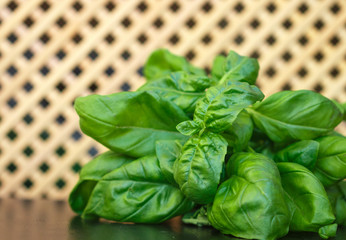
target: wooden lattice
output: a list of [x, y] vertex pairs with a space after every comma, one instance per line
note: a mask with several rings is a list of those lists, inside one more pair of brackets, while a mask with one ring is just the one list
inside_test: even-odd
[[[196, 65], [209, 69], [213, 56], [233, 50], [243, 55], [249, 55], [259, 59], [261, 70], [258, 83], [266, 95], [285, 89], [311, 89], [340, 101], [346, 101], [346, 0], [332, 0], [252, 1], [182, 1], [153, 1], [58, 0], [0, 0], [0, 185], [0, 197], [15, 197], [28, 198], [45, 197], [57, 199], [66, 198], [77, 179], [80, 167], [105, 148], [80, 133], [77, 116], [72, 107], [74, 99], [78, 96], [95, 93], [106, 94], [120, 91], [134, 90], [143, 83], [142, 66], [149, 53], [159, 47], [165, 47], [178, 54], [184, 55]], [[344, 125], [339, 130], [346, 134]]]

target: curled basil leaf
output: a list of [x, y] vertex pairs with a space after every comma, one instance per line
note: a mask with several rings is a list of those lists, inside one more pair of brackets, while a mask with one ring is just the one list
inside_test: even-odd
[[174, 185], [176, 185], [176, 183], [174, 179], [173, 170], [174, 162], [180, 157], [182, 149], [184, 142], [177, 140], [160, 140], [156, 142], [156, 155], [159, 161], [159, 164], [162, 172], [165, 177], [166, 177], [167, 181]]
[[345, 179], [346, 177], [346, 138], [338, 136], [325, 136], [320, 138], [316, 139], [320, 146], [319, 148], [318, 157], [315, 168], [313, 172], [318, 178], [324, 186], [329, 186], [334, 184]]
[[183, 71], [189, 74], [196, 75], [206, 76], [205, 72], [201, 69], [193, 66], [183, 57], [175, 55], [165, 49], [158, 49], [151, 54], [148, 59], [145, 65], [144, 70], [144, 75], [148, 81], [155, 80], [167, 76], [172, 72]]
[[155, 141], [162, 139], [185, 139], [187, 138], [176, 131], [176, 125], [180, 122], [188, 120], [187, 115], [178, 107], [174, 104], [156, 95], [145, 92], [122, 92], [104, 96], [94, 95], [77, 98], [75, 102], [75, 108], [80, 118], [80, 126], [83, 132], [96, 140], [111, 150], [131, 156], [135, 157], [139, 157], [155, 153]]
[[83, 213], [82, 217], [88, 219], [97, 216], [111, 220], [123, 222], [150, 223], [158, 223], [169, 219], [175, 216], [181, 215], [193, 209], [194, 203], [187, 199], [180, 190], [169, 183], [164, 176], [159, 166], [158, 159], [154, 156], [148, 156], [136, 160], [117, 169], [109, 173], [102, 178], [95, 187], [88, 203]]
[[94, 188], [97, 183], [103, 176], [112, 171], [120, 167], [125, 164], [130, 163], [133, 159], [129, 157], [114, 153], [114, 152], [109, 151], [98, 156], [94, 159], [86, 164], [81, 170], [79, 180], [71, 192], [69, 198], [69, 203], [73, 211], [81, 215], [88, 202], [91, 194]]
[[197, 203], [204, 204], [212, 202], [217, 189], [218, 183], [219, 185], [224, 160], [227, 150], [227, 141], [220, 135], [209, 132], [205, 132], [202, 136], [191, 137], [183, 146], [181, 155], [177, 161], [175, 161], [173, 168], [174, 178], [182, 191], [188, 198]]
[[[206, 129], [215, 133], [220, 133], [229, 128], [243, 109], [260, 100], [264, 97], [263, 93], [255, 86], [242, 82], [238, 82], [226, 81], [210, 88], [206, 91], [206, 95], [197, 102], [193, 120], [200, 130], [201, 133]], [[177, 128], [181, 133], [187, 135], [191, 133], [198, 132], [194, 126], [193, 131], [188, 131], [185, 122], [178, 124]]]
[[160, 96], [164, 99], [174, 102], [178, 106], [186, 113], [192, 113], [195, 109], [196, 103], [199, 99], [205, 95], [205, 89], [211, 86], [211, 80], [205, 76], [201, 76], [189, 75], [183, 72], [177, 72], [172, 74], [169, 76], [163, 77], [154, 81], [150, 81], [145, 84], [138, 89], [138, 91], [144, 91], [153, 92]]
[[227, 173], [230, 178], [221, 184], [218, 190], [211, 207], [208, 208], [208, 218], [213, 227], [225, 234], [231, 234], [237, 237], [252, 239], [277, 239], [287, 234], [289, 229], [290, 214], [286, 204], [278, 170], [274, 161], [258, 153], [235, 153], [229, 160], [226, 167]]
[[321, 95], [315, 92], [307, 90], [300, 90], [298, 91], [284, 91], [276, 93], [272, 95], [263, 101], [254, 105], [246, 110], [251, 114], [256, 126], [264, 132], [273, 142], [290, 142], [296, 140], [304, 140], [313, 139], [322, 135], [326, 134], [334, 129], [342, 120], [342, 114], [337, 106], [332, 101]]
[[246, 82], [253, 85], [256, 81], [258, 75], [259, 67], [258, 61], [254, 58], [250, 58], [245, 56], [242, 56], [233, 51], [230, 51], [227, 57], [217, 56], [214, 60], [212, 71], [212, 76], [220, 80], [221, 82], [230, 80], [237, 81]]
[[[290, 162], [282, 162], [277, 164], [281, 176], [281, 180], [283, 188], [287, 194], [286, 197], [290, 210], [292, 214], [292, 219], [290, 223], [290, 230], [295, 231], [303, 231], [320, 232], [321, 228], [325, 227], [334, 223], [335, 219], [332, 208], [325, 190], [323, 186], [310, 170], [299, 164]], [[336, 227], [334, 233], [328, 231], [324, 228], [322, 237], [331, 237], [336, 235]]]
[[346, 181], [342, 181], [335, 185], [326, 188], [326, 191], [333, 209], [336, 219], [336, 223], [343, 226], [346, 226]]
[[313, 140], [303, 140], [292, 144], [285, 148], [275, 154], [274, 160], [277, 162], [294, 162], [300, 164], [309, 169], [312, 170], [314, 169], [317, 158], [318, 157], [319, 143]]
[[183, 216], [182, 221], [183, 223], [188, 224], [196, 225], [200, 227], [205, 226], [211, 226], [211, 225], [207, 217], [207, 205], [203, 205], [203, 206], [193, 211], [187, 213]]
[[239, 114], [235, 120], [232, 124], [222, 135], [227, 141], [229, 146], [233, 148], [233, 150], [237, 152], [242, 151], [246, 149], [248, 145], [248, 143], [251, 138], [253, 130], [253, 123], [249, 114], [244, 110], [243, 111], [239, 113]]

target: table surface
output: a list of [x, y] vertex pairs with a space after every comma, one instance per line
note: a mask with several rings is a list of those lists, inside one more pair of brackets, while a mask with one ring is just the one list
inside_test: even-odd
[[[161, 224], [152, 225], [142, 224], [122, 224], [104, 221], [90, 222], [83, 221], [76, 215], [70, 209], [67, 202], [46, 200], [36, 200], [32, 201], [12, 199], [0, 199], [0, 239], [13, 240], [20, 240], [24, 239], [29, 240], [44, 240], [48, 239], [53, 240], [57, 239], [62, 240], [75, 240], [79, 239], [88, 240], [100, 240], [105, 239], [110, 240], [114, 239], [139, 240], [167, 240], [169, 239], [180, 240], [178, 239], [191, 240], [197, 239], [202, 240], [224, 240], [238, 239], [223, 235], [214, 229], [209, 227], [203, 228], [182, 224], [179, 217]], [[302, 239], [307, 240], [320, 239], [318, 235], [314, 233], [291, 233], [282, 240]], [[339, 228], [336, 239], [341, 240], [346, 240], [346, 228]]]

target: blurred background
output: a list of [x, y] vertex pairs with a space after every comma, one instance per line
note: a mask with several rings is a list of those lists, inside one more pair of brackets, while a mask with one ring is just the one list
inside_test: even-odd
[[[179, 1], [171, 0], [163, 1], [145, 0], [141, 1], [77, 0], [0, 0], [0, 197], [66, 199], [78, 178], [78, 173], [83, 165], [106, 149], [80, 132], [78, 118], [73, 108], [73, 101], [77, 96], [93, 94], [108, 94], [116, 92], [136, 90], [144, 81], [142, 76], [143, 64], [153, 50], [160, 47], [168, 48], [171, 52], [184, 56], [193, 63], [208, 70], [211, 66], [213, 57], [218, 54], [226, 54], [230, 50], [257, 58], [261, 67], [258, 84], [266, 96], [281, 90], [310, 89], [342, 102], [346, 101], [346, 0], [327, 0], [323, 1], [307, 0], [275, 1], [271, 0], [253, 1]], [[339, 127], [339, 131], [346, 134], [345, 124]]]

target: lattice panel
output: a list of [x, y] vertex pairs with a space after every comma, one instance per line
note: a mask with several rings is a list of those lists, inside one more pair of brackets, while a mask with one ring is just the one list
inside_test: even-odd
[[[265, 0], [259, 1], [141, 1], [43, 0], [1, 0], [0, 5], [0, 182], [0, 197], [41, 198], [65, 199], [76, 181], [81, 166], [106, 149], [80, 133], [77, 116], [72, 107], [74, 99], [78, 96], [96, 93], [101, 94], [132, 90], [143, 84], [142, 69], [145, 59], [155, 48], [164, 47], [178, 54], [184, 55], [196, 65], [210, 69], [212, 59], [216, 54], [225, 53], [232, 49], [243, 55], [249, 55], [259, 59], [261, 70], [258, 83], [266, 95], [285, 89], [312, 89], [337, 100], [346, 102], [346, 0], [322, 1], [308, 0], [274, 1]], [[339, 130], [346, 133], [344, 124]]]

